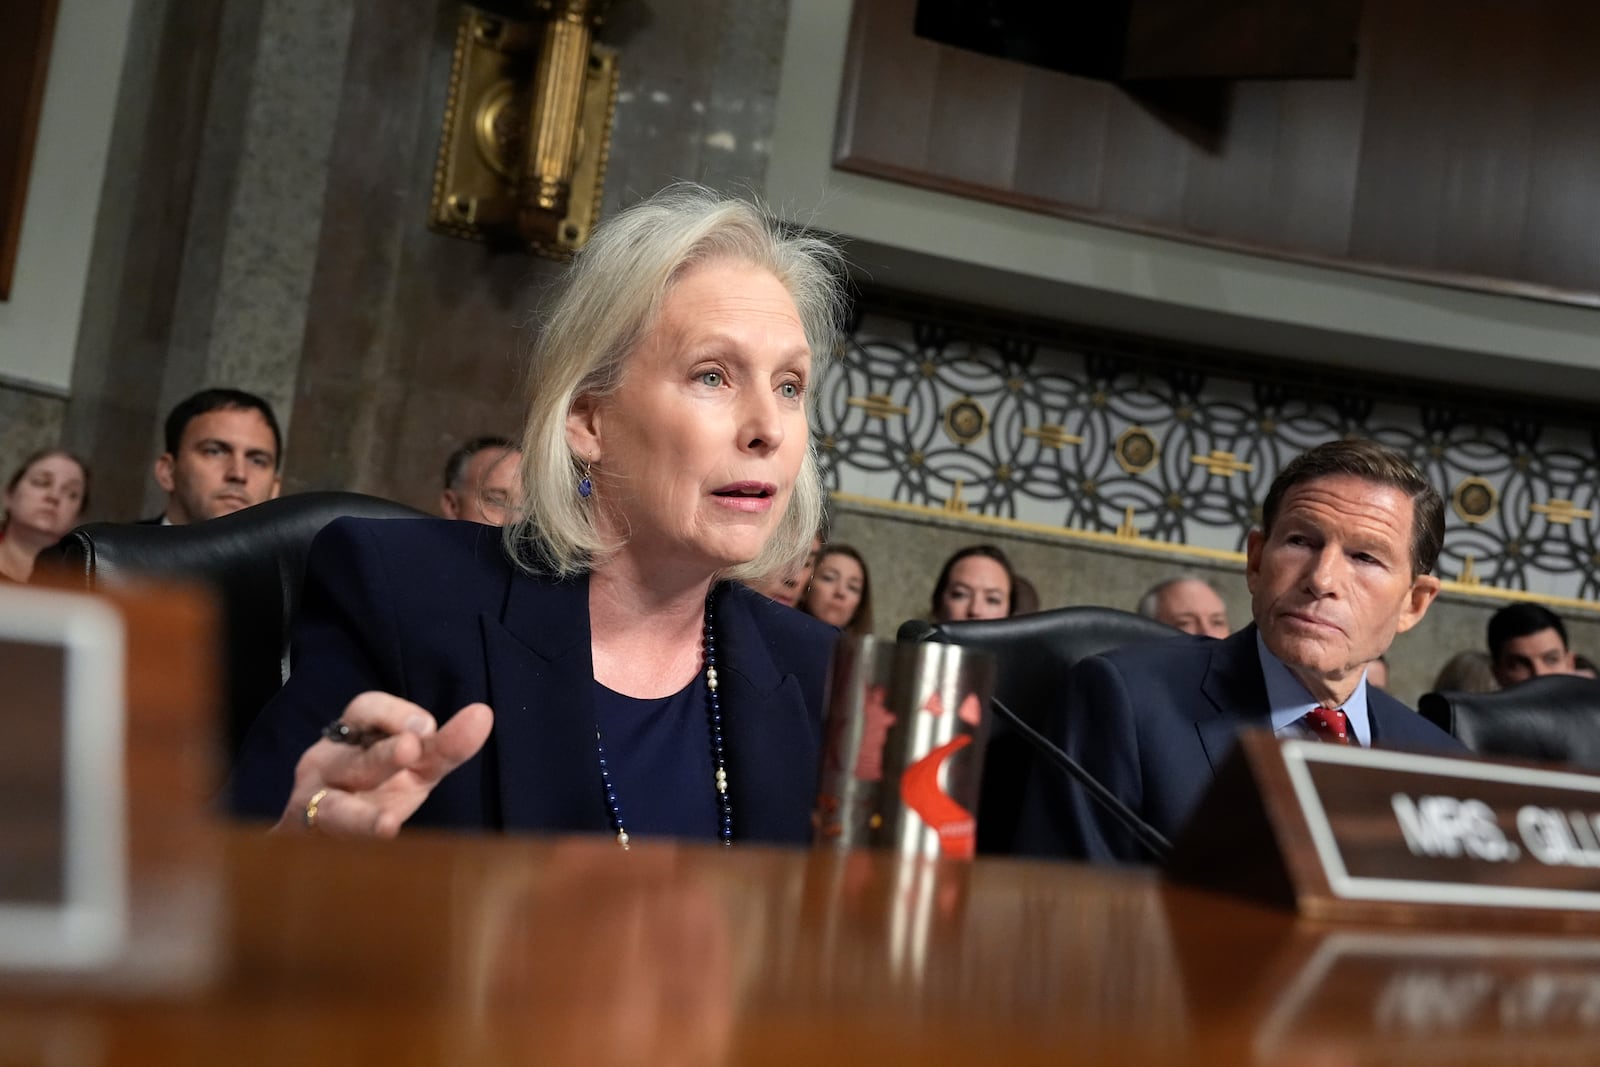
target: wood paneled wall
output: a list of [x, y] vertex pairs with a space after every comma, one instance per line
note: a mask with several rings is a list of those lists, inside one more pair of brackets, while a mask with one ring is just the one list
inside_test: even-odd
[[912, 35], [915, 0], [856, 2], [836, 148], [837, 167], [1070, 218], [1271, 255], [1587, 304], [1600, 303], [1600, 31], [1600, 6], [1584, 0], [1389, 0], [1365, 5], [1356, 78], [1344, 80], [1143, 83], [1135, 88], [1085, 79], [931, 43]]

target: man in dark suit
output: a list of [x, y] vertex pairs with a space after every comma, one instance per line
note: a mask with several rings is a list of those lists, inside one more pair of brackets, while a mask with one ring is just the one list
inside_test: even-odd
[[197, 523], [231, 513], [278, 496], [281, 486], [282, 435], [271, 405], [261, 397], [235, 388], [210, 388], [190, 396], [174, 407], [164, 423], [164, 450], [154, 464], [155, 479], [168, 496], [162, 514], [142, 521], [148, 524], [179, 525]]
[[[1049, 724], [1048, 733], [1145, 821], [1170, 838], [1181, 828], [1245, 727], [1339, 743], [1406, 748], [1456, 749], [1454, 739], [1366, 681], [1366, 666], [1385, 652], [1396, 635], [1419, 623], [1440, 588], [1432, 572], [1443, 541], [1443, 501], [1409, 461], [1372, 441], [1335, 441], [1313, 448], [1285, 466], [1268, 491], [1261, 527], [1248, 535], [1246, 572], [1254, 623], [1222, 641], [1189, 636], [1136, 645], [1082, 661], [1069, 676], [1065, 698]], [[1016, 844], [1021, 853], [1128, 862], [1147, 861], [1152, 857], [1079, 787], [1050, 768], [1038, 766], [1032, 775]]]

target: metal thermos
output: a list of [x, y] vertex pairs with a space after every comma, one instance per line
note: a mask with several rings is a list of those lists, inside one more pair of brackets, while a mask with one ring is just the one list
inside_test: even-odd
[[989, 653], [934, 642], [902, 643], [871, 637], [846, 637], [837, 644], [830, 669], [819, 794], [814, 816], [817, 843], [825, 846], [893, 848], [904, 856], [970, 858], [975, 850], [977, 808], [996, 665]]

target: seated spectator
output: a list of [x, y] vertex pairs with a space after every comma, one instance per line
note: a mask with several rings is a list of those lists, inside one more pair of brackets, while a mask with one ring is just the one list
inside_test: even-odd
[[1164, 623], [1189, 634], [1223, 638], [1230, 634], [1226, 605], [1209, 581], [1194, 575], [1180, 575], [1162, 581], [1147, 591], [1137, 604], [1137, 613]]
[[932, 594], [931, 615], [935, 622], [1006, 618], [1014, 612], [1015, 578], [1013, 568], [1007, 556], [997, 547], [984, 544], [960, 549], [945, 562]]
[[1439, 693], [1447, 691], [1475, 693], [1491, 692], [1498, 689], [1490, 656], [1486, 653], [1478, 650], [1466, 650], [1456, 654], [1446, 663], [1433, 681], [1432, 690]]
[[482, 436], [468, 442], [453, 452], [447, 461], [439, 510], [445, 518], [467, 520], [500, 527], [520, 503], [520, 449], [507, 438], [496, 436]]
[[7, 483], [4, 498], [4, 515], [0, 519], [0, 579], [23, 583], [29, 580], [37, 554], [60, 539], [76, 525], [79, 516], [87, 505], [89, 476], [86, 465], [71, 453], [60, 449], [45, 449], [30, 455]]
[[1568, 645], [1565, 626], [1558, 616], [1546, 608], [1533, 603], [1516, 603], [1500, 609], [1490, 619], [1487, 632], [1488, 648], [1496, 681], [1502, 687], [1547, 674], [1570, 674], [1575, 672], [1574, 656]]
[[854, 635], [869, 635], [873, 629], [870, 579], [864, 558], [851, 546], [839, 542], [825, 545], [818, 555], [811, 582], [798, 605], [805, 613]]
[[774, 576], [763, 579], [750, 581], [745, 583], [759, 593], [788, 607], [796, 607], [811, 582], [818, 554], [824, 542], [823, 534], [819, 531], [814, 537], [810, 549], [798, 568], [780, 572]]
[[1574, 674], [1592, 679], [1600, 678], [1600, 672], [1597, 668], [1595, 663], [1587, 657], [1582, 655], [1574, 655]]
[[163, 513], [145, 522], [164, 525], [190, 524], [229, 514], [277, 496], [280, 490], [281, 432], [270, 404], [258, 396], [236, 389], [216, 388], [199, 392], [179, 403], [167, 417], [164, 428], [165, 451], [155, 462], [155, 478], [168, 497]]

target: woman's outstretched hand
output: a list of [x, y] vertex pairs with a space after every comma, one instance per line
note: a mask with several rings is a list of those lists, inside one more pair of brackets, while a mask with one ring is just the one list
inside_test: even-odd
[[323, 738], [305, 751], [297, 764], [293, 789], [276, 832], [309, 831], [340, 837], [393, 837], [444, 777], [477, 753], [486, 741], [493, 724], [493, 711], [483, 702], [464, 706], [440, 728], [428, 712], [411, 702], [384, 692], [368, 691], [350, 701], [340, 719], [344, 742]]

